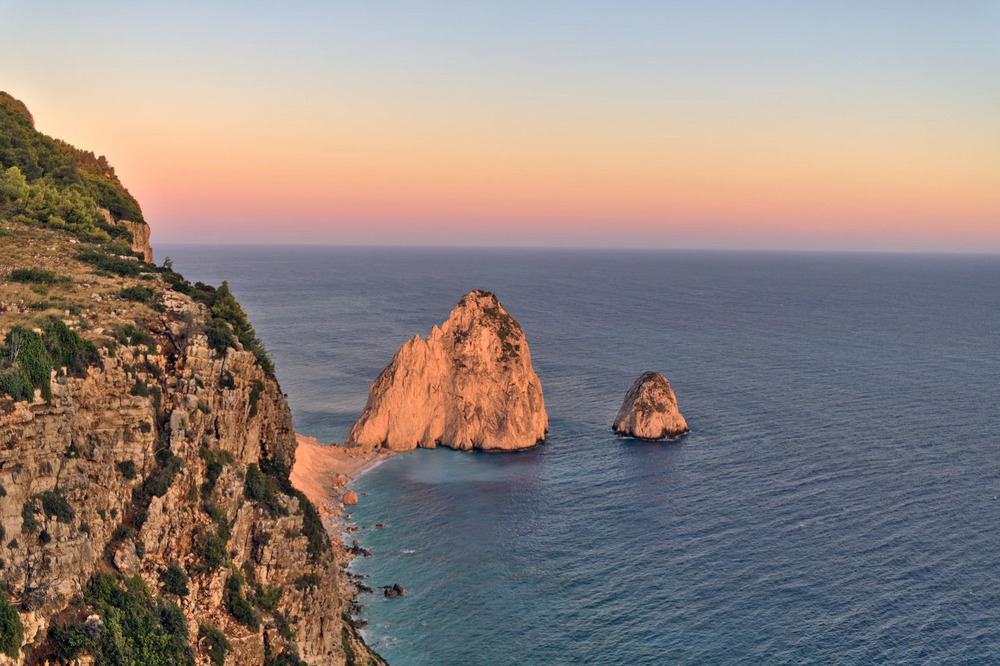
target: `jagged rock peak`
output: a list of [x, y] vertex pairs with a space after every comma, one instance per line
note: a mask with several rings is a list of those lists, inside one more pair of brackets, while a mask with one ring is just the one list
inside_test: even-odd
[[503, 307], [495, 295], [484, 290], [475, 290], [463, 296], [441, 327], [434, 327], [426, 340], [415, 336], [399, 349], [389, 365], [373, 383], [365, 409], [347, 437], [346, 444], [370, 448], [380, 446], [396, 451], [443, 446], [461, 450], [515, 450], [531, 447], [543, 441], [548, 424], [541, 384], [531, 365], [530, 352], [521, 326]]
[[618, 434], [642, 439], [655, 440], [677, 437], [690, 431], [685, 420], [679, 412], [675, 395], [667, 379], [658, 373], [650, 371], [643, 374], [635, 381], [627, 393], [612, 427]]

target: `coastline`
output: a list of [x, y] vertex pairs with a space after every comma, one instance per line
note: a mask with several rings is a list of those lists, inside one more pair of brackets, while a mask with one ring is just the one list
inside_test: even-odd
[[[360, 582], [361, 578], [348, 572], [351, 560], [363, 551], [347, 546], [347, 537], [356, 527], [350, 520], [350, 513], [345, 514], [345, 506], [342, 501], [343, 496], [352, 482], [393, 455], [390, 451], [380, 448], [367, 450], [320, 443], [316, 438], [296, 433], [297, 446], [294, 465], [289, 476], [292, 485], [303, 493], [316, 506], [335, 552], [338, 565], [338, 584], [343, 596], [344, 610], [352, 615], [357, 615], [364, 607], [358, 605], [357, 598], [361, 592], [371, 590]], [[362, 630], [365, 624], [359, 621], [357, 628]]]

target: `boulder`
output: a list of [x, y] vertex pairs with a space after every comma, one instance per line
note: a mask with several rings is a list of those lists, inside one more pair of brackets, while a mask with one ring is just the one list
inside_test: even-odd
[[543, 442], [548, 424], [540, 382], [532, 367], [529, 349], [521, 326], [502, 306], [494, 294], [478, 290], [466, 294], [440, 328], [435, 326], [426, 340], [415, 337], [403, 345], [373, 384], [363, 413], [349, 433], [345, 444], [369, 449], [380, 446], [395, 451], [444, 446], [456, 449], [502, 451], [528, 448]]
[[352, 490], [348, 490], [343, 496], [342, 501], [345, 506], [356, 505], [358, 502], [358, 498], [356, 493]]
[[628, 391], [614, 422], [613, 429], [620, 435], [649, 440], [657, 440], [677, 437], [690, 431], [685, 420], [679, 412], [675, 395], [667, 379], [657, 372], [646, 372], [636, 380]]

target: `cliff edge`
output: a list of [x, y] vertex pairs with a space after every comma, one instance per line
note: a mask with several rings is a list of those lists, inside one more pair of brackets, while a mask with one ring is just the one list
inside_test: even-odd
[[66, 156], [82, 153], [36, 132], [26, 110], [0, 95], [0, 540], [0, 664], [107, 663], [248, 665], [373, 664], [383, 662], [362, 643], [338, 583], [339, 566], [315, 506], [288, 481], [296, 446], [291, 414], [263, 345], [227, 286], [192, 285], [168, 266], [156, 267], [137, 254], [128, 220], [142, 217], [123, 190], [109, 192]]
[[389, 365], [372, 385], [364, 412], [352, 428], [346, 440], [346, 446], [381, 447], [396, 451], [443, 446], [463, 450], [511, 451], [535, 446], [543, 441], [548, 425], [541, 384], [531, 365], [530, 352], [521, 326], [503, 307], [493, 293], [478, 290], [465, 294], [441, 327], [435, 326], [426, 340], [416, 336], [399, 349]]

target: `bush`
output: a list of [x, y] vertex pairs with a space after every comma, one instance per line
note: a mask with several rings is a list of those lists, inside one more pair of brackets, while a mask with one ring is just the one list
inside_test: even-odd
[[217, 318], [213, 318], [207, 324], [205, 330], [209, 347], [222, 355], [228, 347], [235, 348], [236, 339], [230, 326], [224, 321]]
[[300, 592], [310, 587], [320, 585], [321, 580], [317, 573], [308, 573], [300, 576], [294, 581], [294, 585]]
[[21, 650], [21, 644], [24, 640], [24, 626], [21, 622], [21, 616], [4, 595], [0, 595], [0, 651], [12, 659], [16, 659]]
[[55, 317], [48, 317], [42, 322], [42, 335], [20, 326], [13, 327], [5, 337], [0, 362], [12, 367], [0, 376], [0, 388], [16, 400], [33, 400], [34, 388], [39, 388], [47, 402], [51, 402], [50, 372], [54, 369], [65, 367], [74, 374], [82, 374], [88, 366], [98, 360], [99, 356], [95, 345], [81, 336]]
[[187, 596], [189, 592], [188, 587], [189, 578], [183, 567], [175, 559], [168, 567], [161, 577], [161, 580], [167, 592], [179, 596]]
[[300, 659], [292, 653], [288, 652], [284, 652], [274, 657], [268, 658], [265, 662], [264, 666], [308, 666], [308, 663]]
[[233, 331], [245, 349], [253, 353], [262, 367], [268, 375], [274, 376], [274, 367], [266, 352], [263, 344], [250, 324], [242, 307], [228, 289], [228, 284], [225, 280], [215, 293], [212, 308], [213, 319], [218, 318], [228, 322], [232, 327]]
[[145, 666], [194, 665], [194, 660], [188, 644], [186, 621], [182, 610], [174, 603], [153, 596], [139, 576], [126, 579], [124, 589], [112, 574], [95, 573], [83, 595], [84, 602], [94, 607], [104, 623], [100, 638], [94, 649], [96, 662], [103, 664], [141, 664]]
[[147, 332], [133, 324], [124, 324], [116, 329], [115, 334], [115, 338], [120, 344], [128, 346], [135, 346], [144, 344], [148, 346], [152, 346], [156, 343]]
[[275, 480], [263, 474], [256, 464], [252, 463], [247, 467], [244, 485], [244, 496], [253, 501], [266, 510], [269, 515], [287, 515], [288, 511], [278, 498], [280, 490]]
[[249, 403], [250, 407], [248, 416], [252, 418], [256, 416], [258, 412], [258, 402], [264, 387], [263, 383], [259, 380], [254, 380], [251, 385], [251, 390], [249, 396]]
[[149, 303], [155, 297], [156, 293], [154, 289], [144, 286], [133, 286], [122, 288], [119, 293], [120, 297], [124, 299], [145, 303]]
[[234, 570], [227, 580], [226, 587], [227, 605], [230, 612], [238, 622], [256, 631], [260, 624], [260, 618], [242, 592], [243, 577]]
[[166, 493], [176, 476], [183, 467], [184, 463], [183, 459], [171, 453], [166, 452], [166, 458], [156, 473], [147, 478], [144, 487], [144, 491], [151, 497], [161, 497]]
[[204, 640], [208, 647], [209, 659], [216, 666], [223, 666], [226, 653], [232, 650], [232, 646], [223, 632], [212, 625], [207, 623], [201, 623], [199, 626], [199, 639]]
[[0, 375], [0, 390], [9, 395], [15, 402], [20, 401], [32, 401], [34, 398], [34, 388], [31, 382], [25, 374], [18, 370], [13, 370]]
[[137, 377], [131, 389], [131, 395], [141, 397], [149, 397], [149, 389], [146, 383], [142, 379]]
[[142, 265], [137, 261], [125, 259], [117, 256], [92, 250], [80, 253], [77, 257], [79, 260], [94, 266], [99, 270], [125, 277], [137, 277], [142, 270]]
[[10, 280], [16, 282], [34, 284], [43, 284], [50, 285], [55, 284], [61, 280], [51, 271], [35, 268], [20, 268], [13, 270], [10, 274]]
[[77, 658], [83, 650], [92, 650], [100, 635], [100, 629], [95, 625], [74, 624], [63, 627], [56, 625], [52, 626], [49, 633], [49, 639], [55, 650], [55, 657], [63, 662], [69, 662]]
[[265, 586], [258, 585], [255, 586], [253, 597], [253, 603], [264, 612], [273, 613], [277, 610], [283, 591], [281, 586], [269, 584]]
[[25, 534], [32, 534], [39, 530], [40, 524], [35, 517], [32, 503], [28, 502], [23, 504], [21, 513], [22, 521], [21, 532]]
[[227, 558], [226, 546], [227, 544], [227, 539], [223, 538], [221, 527], [216, 532], [205, 531], [200, 535], [197, 545], [199, 554], [205, 567], [210, 570], [215, 569], [224, 564]]
[[129, 480], [135, 479], [137, 475], [137, 469], [134, 461], [128, 460], [118, 463], [118, 468], [125, 478]]
[[47, 517], [55, 517], [58, 522], [69, 523], [76, 516], [71, 506], [58, 490], [50, 490], [40, 494], [43, 510]]

